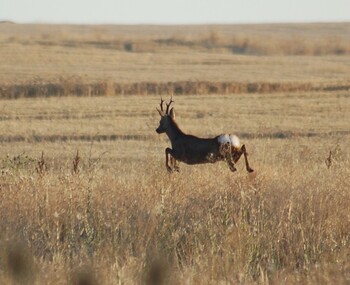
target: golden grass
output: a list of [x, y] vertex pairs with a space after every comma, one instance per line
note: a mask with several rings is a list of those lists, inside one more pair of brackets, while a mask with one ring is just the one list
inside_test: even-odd
[[[2, 283], [35, 281], [35, 284], [317, 284], [348, 284], [350, 280], [350, 218], [348, 208], [350, 201], [350, 186], [349, 123], [350, 104], [347, 90], [330, 92], [225, 95], [219, 96], [179, 96], [174, 99], [178, 124], [187, 132], [203, 136], [213, 136], [223, 132], [238, 133], [246, 144], [255, 173], [250, 175], [245, 172], [243, 162], [238, 163], [238, 172], [232, 174], [225, 163], [193, 166], [180, 165], [181, 172], [172, 176], [167, 173], [164, 164], [164, 149], [168, 144], [167, 139], [154, 133], [159, 119], [155, 108], [159, 102], [159, 96], [131, 96], [79, 98], [75, 97], [2, 100], [1, 134], [0, 239], [2, 247], [0, 279]], [[331, 149], [331, 167], [325, 165]], [[16, 141], [13, 137], [24, 137]]]
[[[27, 25], [0, 23], [0, 90], [1, 104], [0, 127], [0, 284], [274, 284], [348, 284], [350, 280], [350, 218], [348, 208], [350, 204], [350, 148], [349, 54], [350, 24], [170, 26], [107, 26]], [[167, 173], [164, 164], [164, 149], [169, 144], [167, 138], [154, 133], [160, 118], [155, 110], [159, 103], [159, 94], [166, 96], [169, 90], [174, 90], [177, 121], [185, 132], [207, 137], [226, 132], [237, 134], [246, 145], [255, 174], [247, 174], [241, 161], [237, 166], [239, 172], [231, 173], [225, 163], [191, 166], [180, 164], [181, 172], [172, 176]]]

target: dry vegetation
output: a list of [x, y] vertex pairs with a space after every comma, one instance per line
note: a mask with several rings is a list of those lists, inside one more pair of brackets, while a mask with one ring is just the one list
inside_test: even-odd
[[[4, 23], [0, 25], [0, 91], [2, 99], [0, 105], [0, 284], [320, 284], [350, 284], [350, 160], [349, 31], [350, 24], [187, 27], [73, 26], [17, 25]], [[181, 172], [169, 176], [165, 168], [164, 148], [168, 145], [168, 139], [155, 133], [159, 118], [156, 108], [160, 98], [152, 93], [167, 95], [168, 89], [174, 89], [178, 124], [184, 131], [202, 136], [212, 136], [225, 132], [236, 133], [247, 146], [254, 174], [247, 174], [242, 161], [237, 165], [239, 172], [231, 173], [224, 162], [211, 165], [188, 166], [180, 163]], [[266, 51], [249, 51], [239, 54], [226, 46], [242, 38], [249, 41], [268, 38], [271, 45]], [[295, 56], [291, 44], [296, 37], [314, 48], [321, 48], [323, 52], [304, 52]], [[324, 48], [331, 37], [339, 39], [344, 52]], [[130, 93], [149, 95], [88, 96], [84, 95], [109, 95]], [[268, 45], [259, 41], [259, 50]], [[287, 42], [290, 50], [280, 48]]]
[[8, 283], [13, 277], [35, 279], [37, 284], [65, 284], [73, 282], [73, 278], [96, 278], [96, 284], [139, 284], [148, 280], [150, 284], [158, 284], [156, 278], [166, 279], [165, 284], [268, 284], [323, 284], [331, 283], [346, 284], [350, 281], [349, 254], [350, 237], [349, 192], [350, 161], [348, 128], [350, 108], [348, 92], [338, 92], [299, 94], [197, 96], [177, 97], [176, 104], [179, 124], [184, 130], [204, 136], [215, 135], [225, 130], [239, 134], [247, 145], [256, 174], [246, 174], [242, 161], [237, 173], [232, 174], [225, 164], [191, 166], [181, 165], [181, 173], [169, 176], [164, 165], [164, 149], [167, 144], [166, 138], [156, 134], [154, 130], [159, 119], [154, 107], [158, 104], [159, 97], [148, 97], [80, 98], [72, 97], [37, 99], [2, 100], [1, 129], [1, 239], [3, 244], [1, 280]]

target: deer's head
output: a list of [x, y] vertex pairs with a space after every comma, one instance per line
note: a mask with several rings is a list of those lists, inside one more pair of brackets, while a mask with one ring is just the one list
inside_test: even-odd
[[169, 109], [172, 102], [173, 104], [172, 96], [169, 102], [170, 103], [166, 103], [166, 110], [164, 110], [163, 105], [164, 101], [161, 97], [160, 109], [157, 108], [157, 110], [161, 117], [159, 124], [159, 126], [156, 130], [157, 133], [160, 134], [166, 132], [166, 131], [169, 127], [171, 123], [171, 121], [175, 120], [175, 113], [174, 108], [171, 108], [169, 112]]

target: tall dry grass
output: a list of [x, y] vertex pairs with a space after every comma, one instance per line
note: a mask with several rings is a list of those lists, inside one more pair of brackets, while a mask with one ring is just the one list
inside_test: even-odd
[[[27, 157], [20, 157], [11, 165], [2, 164], [1, 200], [1, 241], [6, 244], [17, 242], [24, 244], [34, 260], [36, 270], [26, 273], [26, 278], [35, 278], [38, 284], [67, 284], [78, 269], [86, 266], [99, 284], [139, 284], [151, 276], [147, 275], [156, 265], [155, 274], [162, 274], [160, 284], [211, 284], [215, 283], [270, 284], [293, 284], [297, 283], [318, 284], [347, 284], [349, 280], [349, 233], [350, 223], [348, 207], [350, 201], [349, 190], [349, 157], [346, 152], [336, 158], [337, 162], [329, 169], [313, 150], [301, 153], [292, 148], [286, 150], [282, 145], [275, 147], [270, 165], [265, 165], [258, 161], [269, 154], [257, 155], [252, 158], [258, 172], [248, 176], [244, 172], [231, 174], [224, 163], [215, 166], [187, 168], [179, 175], [168, 175], [159, 161], [151, 158], [142, 164], [121, 165], [129, 175], [117, 176], [118, 169], [109, 169], [101, 162], [92, 166], [87, 158], [81, 157], [80, 165], [73, 166], [74, 156], [58, 171], [38, 172], [35, 167], [36, 161], [29, 163]], [[10, 268], [1, 271], [1, 280], [9, 280], [25, 269], [18, 269], [14, 273], [10, 263]]]
[[[250, 163], [256, 172], [252, 175], [246, 174], [242, 161], [237, 166], [239, 172], [231, 173], [225, 163], [192, 166], [180, 165], [182, 172], [169, 176], [164, 166], [164, 150], [168, 142], [154, 133], [159, 118], [154, 108], [159, 104], [159, 98], [154, 96], [131, 96], [112, 98], [52, 98], [4, 100], [0, 137], [23, 136], [23, 141], [1, 140], [0, 221], [0, 279], [2, 283], [69, 284], [294, 284], [349, 284], [349, 265], [350, 221], [348, 207], [350, 200], [349, 184], [350, 168], [348, 121], [349, 97], [346, 91], [341, 92], [259, 95], [192, 96], [175, 98], [178, 124], [187, 132], [203, 136], [215, 135], [223, 131], [240, 133], [250, 155]], [[128, 133], [131, 137], [111, 136]], [[80, 139], [90, 134], [89, 140]], [[54, 135], [56, 140], [45, 140]]]

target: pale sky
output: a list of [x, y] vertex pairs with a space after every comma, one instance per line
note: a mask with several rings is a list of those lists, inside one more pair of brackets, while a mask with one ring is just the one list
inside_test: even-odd
[[335, 22], [350, 21], [350, 0], [170, 0], [100, 0], [96, 1], [82, 0], [0, 0], [0, 20], [9, 20], [21, 23], [37, 22], [44, 23], [111, 24], [192, 24], [219, 23], [263, 23], [286, 22]]

